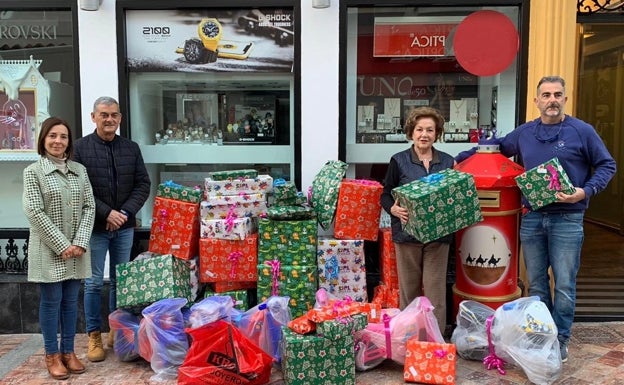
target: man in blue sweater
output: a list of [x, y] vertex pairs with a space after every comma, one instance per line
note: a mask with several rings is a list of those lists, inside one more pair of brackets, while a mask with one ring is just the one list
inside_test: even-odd
[[[576, 297], [576, 278], [580, 263], [581, 246], [584, 238], [583, 219], [590, 197], [604, 190], [616, 171], [616, 163], [591, 125], [564, 113], [566, 99], [564, 79], [558, 76], [546, 76], [539, 81], [534, 101], [540, 112], [539, 118], [521, 125], [504, 137], [495, 141], [499, 144], [501, 153], [506, 156], [520, 156], [526, 170], [557, 157], [576, 189], [573, 194], [557, 193], [557, 201], [538, 210], [533, 210], [523, 197], [523, 212], [520, 229], [520, 240], [522, 244], [528, 279], [528, 295], [539, 297], [549, 308], [557, 327], [562, 361], [567, 362], [569, 340], [574, 316]], [[550, 294], [548, 267], [552, 268], [555, 284], [553, 299]], [[456, 158], [457, 163], [466, 158], [471, 151], [460, 153]]]

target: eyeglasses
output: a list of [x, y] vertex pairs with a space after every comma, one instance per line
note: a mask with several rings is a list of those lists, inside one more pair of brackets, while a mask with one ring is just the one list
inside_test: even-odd
[[[534, 135], [536, 139], [537, 140], [542, 143], [551, 143], [557, 140], [558, 140], [562, 127], [562, 123], [560, 123], [557, 130], [553, 135], [546, 137], [542, 137], [540, 133], [540, 128], [544, 126], [542, 124], [540, 121], [536, 127], [534, 131]], [[544, 131], [546, 131], [545, 128]]]
[[100, 118], [104, 120], [108, 119], [109, 117], [115, 120], [121, 118], [122, 114], [117, 112], [112, 113], [110, 114], [105, 112], [101, 112], [97, 114], [99, 118]]

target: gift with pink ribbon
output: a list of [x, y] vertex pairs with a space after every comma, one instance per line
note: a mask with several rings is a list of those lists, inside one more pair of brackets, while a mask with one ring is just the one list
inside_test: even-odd
[[567, 194], [573, 194], [576, 190], [558, 159], [555, 157], [537, 166], [526, 171], [515, 178], [516, 183], [533, 210], [536, 210], [557, 201], [556, 195], [558, 191]]
[[230, 240], [214, 238], [203, 238], [199, 240], [199, 260], [200, 282], [257, 281], [257, 234], [253, 234], [242, 240]]

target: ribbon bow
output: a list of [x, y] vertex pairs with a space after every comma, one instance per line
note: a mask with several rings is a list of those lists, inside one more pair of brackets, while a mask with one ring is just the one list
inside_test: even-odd
[[549, 164], [545, 166], [548, 172], [549, 172], [551, 176], [548, 188], [551, 190], [559, 191], [561, 188], [561, 183], [560, 185], [558, 170], [553, 166]]
[[284, 186], [286, 183], [285, 179], [281, 178], [278, 178], [274, 180], [273, 186]]
[[228, 257], [228, 261], [232, 263], [230, 273], [230, 278], [233, 278], [232, 279], [236, 277], [235, 271], [238, 264], [243, 256], [243, 253], [239, 251], [235, 251], [230, 253]]
[[326, 278], [330, 288], [330, 292], [333, 292], [335, 289], [335, 285], [331, 283], [333, 279], [338, 279], [339, 273], [339, 266], [337, 258], [335, 255], [333, 255], [327, 259], [325, 263], [324, 270], [325, 279]]
[[386, 313], [384, 313], [382, 319], [384, 326], [385, 341], [386, 353], [386, 358], [392, 358], [392, 354], [391, 335], [390, 325], [391, 317]]
[[171, 180], [168, 180], [164, 182], [163, 185], [167, 187], [182, 187], [182, 186], [176, 183]]
[[434, 351], [434, 355], [438, 358], [441, 359], [445, 357], [448, 353], [446, 350], [440, 349], [438, 349]]
[[419, 179], [422, 181], [426, 183], [432, 184], [441, 181], [444, 177], [445, 176], [437, 173], [434, 173], [421, 178]]
[[165, 209], [161, 209], [159, 212], [160, 217], [161, 219], [160, 228], [159, 228], [161, 232], [165, 230], [164, 229], [167, 216], [168, 218], [167, 210]]
[[264, 263], [272, 268], [272, 290], [271, 295], [273, 296], [277, 296], [279, 292], [279, 283], [280, 261], [276, 259], [275, 259], [271, 261], [267, 261]]
[[225, 219], [225, 228], [227, 232], [231, 232], [234, 226], [234, 221], [236, 218], [236, 214], [234, 213], [235, 207], [231, 206]]
[[495, 348], [492, 343], [491, 336], [491, 327], [493, 320], [493, 314], [487, 318], [486, 323], [486, 329], [488, 338], [488, 342], [489, 354], [484, 358], [483, 362], [487, 369], [490, 370], [495, 367], [501, 375], [505, 375], [506, 373], [504, 369], [505, 361], [496, 355]]

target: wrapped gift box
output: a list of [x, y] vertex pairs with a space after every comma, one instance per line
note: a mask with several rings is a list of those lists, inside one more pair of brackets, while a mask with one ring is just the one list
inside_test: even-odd
[[218, 293], [211, 290], [205, 290], [205, 298], [218, 295], [219, 296], [230, 296], [234, 303], [234, 308], [243, 311], [249, 310], [249, 301], [248, 292], [245, 288], [240, 290], [226, 291], [227, 292]]
[[187, 262], [169, 254], [160, 256], [143, 259], [117, 264], [116, 268], [117, 290], [117, 307], [122, 308], [142, 306], [147, 306], [161, 299], [181, 297], [193, 302], [190, 280], [191, 271]]
[[243, 240], [245, 239], [256, 231], [255, 221], [251, 218], [247, 217], [237, 218], [232, 219], [231, 227], [226, 219], [202, 219], [200, 226], [200, 238], [214, 238], [230, 240]]
[[380, 236], [379, 250], [380, 258], [381, 281], [390, 288], [399, 288], [396, 255], [395, 247], [392, 238], [392, 232], [391, 228], [383, 228], [379, 230]]
[[[298, 266], [282, 265], [273, 260], [264, 264], [257, 265], [258, 272], [257, 295], [258, 303], [264, 302], [272, 295], [286, 296], [290, 297], [289, 306], [293, 318], [301, 316], [314, 306], [315, 302], [315, 296], [318, 289], [317, 278], [317, 271], [316, 266]], [[275, 287], [277, 292], [273, 293]]]
[[[191, 293], [191, 298], [196, 298], [199, 292], [203, 287], [199, 280], [199, 256], [195, 256], [185, 261], [190, 270], [190, 274], [189, 281]], [[149, 251], [145, 251], [136, 256], [132, 261], [144, 260], [155, 257], [161, 257], [163, 254], [154, 253]]]
[[282, 179], [278, 179], [274, 181], [273, 188], [273, 196], [276, 201], [283, 201], [294, 198], [298, 197], [298, 191], [296, 186], [294, 182], [290, 181], [285, 181]]
[[215, 181], [222, 181], [238, 179], [242, 179], [257, 178], [258, 174], [257, 170], [253, 169], [241, 169], [239, 170], [230, 170], [210, 172], [208, 173], [208, 177]]
[[186, 202], [160, 197], [156, 197], [153, 206], [153, 212], [148, 249], [149, 251], [161, 254], [172, 254], [181, 259], [189, 259], [198, 255], [199, 223], [199, 204]]
[[318, 226], [316, 220], [274, 220], [262, 217], [259, 221], [259, 240], [258, 263], [261, 264], [268, 260], [272, 260], [276, 258], [284, 265], [311, 265], [316, 266], [316, 254]]
[[409, 218], [403, 230], [421, 242], [426, 243], [435, 240], [483, 220], [473, 176], [469, 174], [451, 169], [446, 169], [398, 187], [392, 190], [393, 196], [398, 199], [401, 206], [407, 208], [409, 212]]
[[303, 193], [299, 192], [297, 196], [292, 198], [282, 199], [277, 200], [273, 196], [272, 199], [272, 205], [281, 206], [289, 206], [308, 205], [308, 201], [307, 197], [304, 196]]
[[237, 195], [240, 193], [246, 194], [265, 193], [272, 192], [273, 178], [268, 175], [260, 175], [254, 178], [216, 181], [210, 178], [205, 178], [205, 198], [227, 195]]
[[334, 217], [337, 203], [340, 184], [345, 175], [348, 165], [341, 161], [330, 160], [325, 164], [314, 178], [312, 184], [312, 193], [311, 202], [313, 207], [317, 214], [319, 225], [324, 229], [328, 229]]
[[339, 240], [326, 237], [319, 237], [317, 250], [318, 272], [319, 287], [324, 289], [329, 293], [340, 299], [347, 297], [359, 302], [367, 302], [366, 270], [365, 265], [364, 241], [360, 240]]
[[366, 314], [361, 313], [359, 314], [355, 314], [347, 317], [343, 317], [334, 320], [321, 322], [316, 325], [316, 334], [320, 337], [326, 338], [332, 340], [336, 340], [348, 336], [352, 336], [356, 331], [364, 329], [368, 323], [368, 318]]
[[226, 282], [215, 282], [206, 285], [210, 288], [216, 293], [223, 293], [231, 291], [241, 290], [248, 289], [255, 289], [257, 286], [257, 281], [236, 282], [232, 281]]
[[200, 239], [199, 254], [200, 259], [199, 268], [200, 273], [199, 276], [201, 282], [236, 281], [257, 281], [257, 234], [253, 234], [243, 240], [230, 240], [211, 238], [206, 238]]
[[405, 382], [411, 382], [431, 384], [443, 384], [450, 385], [455, 384], [456, 372], [456, 349], [454, 344], [437, 343], [422, 341], [413, 338], [407, 341], [404, 368], [404, 378]]
[[383, 190], [383, 186], [379, 183], [375, 181], [352, 179], [343, 179], [340, 185], [334, 227], [334, 236], [339, 239], [356, 239], [376, 241], [378, 236], [379, 223], [381, 211], [382, 210], [380, 200]]
[[282, 327], [282, 338], [280, 342], [280, 351], [282, 359], [282, 371], [286, 385], [355, 385], [355, 367], [354, 338], [350, 335], [334, 340], [316, 335], [303, 335], [295, 333], [286, 327]]
[[230, 214], [240, 218], [245, 217], [257, 217], [266, 214], [267, 208], [266, 193], [245, 194], [241, 194], [237, 195], [229, 195], [213, 197], [208, 197], [207, 200], [201, 202], [200, 207], [200, 217], [203, 219], [224, 219]]
[[173, 183], [172, 181], [167, 181], [167, 182], [159, 184], [156, 195], [160, 197], [188, 202], [193, 203], [198, 203], [202, 201], [203, 195], [203, 190], [199, 187], [188, 187]]
[[556, 157], [546, 162], [526, 171], [515, 178], [517, 184], [524, 196], [530, 203], [532, 209], [536, 210], [556, 201], [555, 195], [559, 191], [569, 194], [573, 194], [576, 190], [557, 158]]
[[307, 206], [273, 206], [268, 208], [267, 213], [267, 218], [275, 220], [308, 220], [313, 219], [317, 216], [314, 211], [311, 207]]

